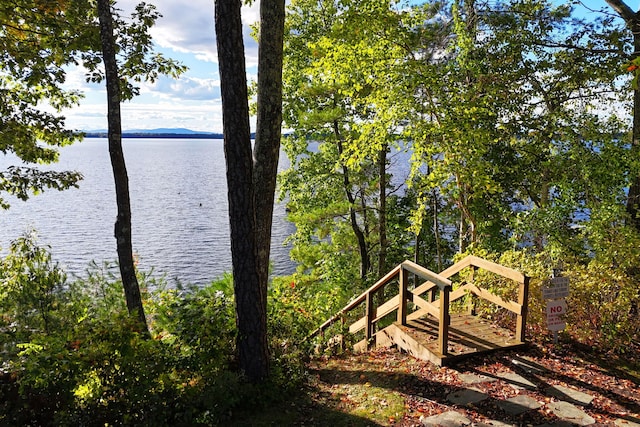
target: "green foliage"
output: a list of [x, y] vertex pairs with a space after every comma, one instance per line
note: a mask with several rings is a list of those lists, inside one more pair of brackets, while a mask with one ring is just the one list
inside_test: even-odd
[[186, 369], [191, 366], [206, 370], [212, 373], [228, 368], [234, 359], [235, 349], [235, 321], [232, 296], [232, 277], [226, 274], [223, 279], [216, 281], [204, 288], [190, 287], [185, 291], [174, 289], [157, 290], [153, 298], [153, 304], [149, 304], [149, 314], [153, 319], [152, 329], [158, 333], [158, 338], [180, 349]]
[[[270, 380], [258, 387], [247, 384], [236, 368], [235, 343], [236, 331], [231, 279], [228, 275], [203, 288], [169, 289], [163, 281], [144, 274], [139, 274], [145, 300], [145, 308], [151, 319], [152, 338], [137, 332], [135, 320], [128, 315], [116, 265], [91, 265], [84, 278], [69, 283], [52, 260], [46, 249], [38, 247], [33, 238], [28, 236], [13, 243], [10, 254], [2, 260], [2, 325], [0, 343], [4, 362], [0, 372], [0, 425], [133, 425], [140, 426], [217, 425], [227, 422], [236, 410], [255, 408], [283, 398], [304, 379], [303, 350], [286, 334], [305, 335], [305, 320], [291, 317], [271, 322], [274, 370]], [[283, 293], [272, 290], [273, 316], [287, 313], [292, 306], [283, 300]]]
[[[551, 252], [536, 253], [525, 250], [508, 251], [494, 257], [486, 253], [476, 254], [511, 267], [530, 277], [528, 308], [528, 336], [538, 340], [551, 335], [546, 326], [546, 301], [542, 296], [542, 288], [548, 286], [553, 269], [560, 268], [563, 276], [570, 277], [570, 293], [567, 299], [568, 311], [565, 319], [567, 326], [565, 333], [570, 337], [600, 350], [611, 350], [621, 353], [637, 351], [639, 341], [640, 319], [637, 314], [640, 297], [637, 286], [636, 272], [626, 266], [617, 264], [616, 260], [624, 261], [637, 260], [638, 235], [626, 234], [626, 242], [618, 241], [615, 258], [611, 258], [605, 254], [600, 254], [585, 262], [581, 259], [564, 255], [559, 256]], [[474, 277], [474, 282], [496, 294], [508, 299], [517, 300], [517, 286], [492, 274], [479, 274]], [[502, 309], [492, 304], [479, 306], [478, 312], [507, 326], [513, 326], [512, 318]]]
[[28, 340], [34, 334], [46, 334], [60, 328], [64, 323], [64, 319], [60, 311], [61, 295], [66, 279], [64, 272], [53, 262], [47, 249], [36, 245], [35, 232], [32, 231], [12, 242], [7, 256], [0, 261], [0, 310], [3, 314], [0, 320], [0, 331], [18, 342]]
[[268, 313], [268, 335], [272, 364], [272, 381], [277, 384], [282, 384], [281, 388], [286, 391], [294, 391], [306, 378], [306, 369], [305, 364], [311, 351], [311, 345], [306, 338], [318, 322], [326, 316], [334, 307], [329, 308], [330, 302], [326, 299], [327, 295], [320, 292], [313, 292], [314, 288], [304, 281], [304, 275], [301, 281], [298, 275], [294, 275], [274, 278], [269, 288], [267, 305]]
[[[522, 253], [540, 281], [548, 274], [540, 274], [542, 259], [572, 259], [576, 268], [611, 259], [621, 246], [634, 241], [633, 232], [624, 227], [626, 190], [639, 169], [625, 134], [629, 126], [614, 113], [626, 95], [619, 84], [622, 75], [619, 65], [630, 40], [620, 23], [605, 15], [588, 21], [575, 16], [570, 6], [553, 4], [545, 0], [505, 1], [490, 5], [464, 0], [409, 7], [394, 3], [338, 1], [312, 2], [301, 0], [292, 3], [284, 64], [286, 121], [300, 136], [283, 142], [292, 167], [281, 175], [281, 187], [297, 230], [293, 237], [292, 257], [300, 264], [297, 281], [343, 303], [383, 272], [373, 272], [358, 283], [358, 258], [362, 258], [362, 244], [354, 230], [359, 227], [373, 265], [381, 250], [382, 218], [389, 233], [387, 269], [405, 258], [415, 258], [437, 272], [451, 262], [455, 250], [490, 254]], [[412, 158], [402, 167], [385, 169], [388, 176], [397, 172], [395, 189], [402, 195], [392, 193], [383, 219], [376, 189], [382, 181], [374, 159], [384, 148], [403, 150], [403, 140]], [[633, 250], [615, 262], [615, 270], [628, 275], [639, 256]], [[412, 174], [407, 178], [397, 176], [408, 168]], [[488, 284], [498, 292], [502, 284]], [[310, 298], [308, 306], [317, 306], [315, 298]]]
[[[87, 81], [99, 82], [104, 78], [101, 66], [100, 38], [94, 2], [87, 0], [56, 2], [18, 0], [0, 5], [0, 135], [0, 153], [12, 153], [28, 165], [47, 164], [57, 161], [59, 147], [70, 144], [81, 138], [80, 134], [66, 128], [65, 119], [60, 113], [62, 109], [77, 106], [82, 96], [80, 92], [63, 88], [68, 68], [82, 63], [87, 70]], [[121, 88], [125, 99], [130, 99], [139, 93], [138, 84], [143, 81], [153, 81], [161, 74], [176, 76], [185, 71], [184, 66], [154, 51], [149, 29], [160, 15], [152, 4], [139, 3], [129, 19], [116, 11], [115, 16], [122, 76]], [[51, 171], [29, 166], [13, 166], [0, 173], [0, 208], [8, 209], [9, 203], [1, 194], [5, 193], [23, 200], [46, 189], [61, 190], [78, 185], [83, 175], [73, 171]], [[53, 113], [42, 107], [47, 104], [53, 108]]]
[[[121, 100], [130, 100], [140, 93], [139, 83], [146, 81], [153, 83], [160, 75], [166, 75], [176, 78], [187, 70], [185, 66], [155, 51], [150, 33], [150, 29], [161, 15], [153, 4], [141, 2], [137, 4], [130, 17], [123, 16], [122, 11], [112, 5], [112, 13], [116, 38], [115, 42], [118, 47], [117, 60], [119, 65]], [[87, 81], [99, 83], [105, 80], [104, 70], [101, 66], [102, 62], [102, 53], [98, 42], [82, 53], [81, 61], [87, 70]]]
[[[20, 0], [0, 5], [0, 103], [0, 153], [13, 153], [24, 162], [32, 164], [55, 162], [58, 154], [57, 147], [72, 143], [80, 136], [66, 129], [64, 118], [58, 114], [62, 109], [77, 105], [80, 93], [62, 88], [67, 74], [65, 66], [72, 64], [81, 50], [87, 48], [88, 35], [92, 27], [87, 21], [88, 1], [77, 1], [71, 6], [66, 2], [36, 2]], [[1, 197], [1, 193], [9, 193], [23, 199], [46, 188], [64, 189], [76, 185], [82, 177], [78, 172], [51, 172], [29, 167], [16, 167], [0, 172], [0, 207], [7, 208], [9, 203]], [[54, 114], [40, 107], [46, 102], [54, 108]]]

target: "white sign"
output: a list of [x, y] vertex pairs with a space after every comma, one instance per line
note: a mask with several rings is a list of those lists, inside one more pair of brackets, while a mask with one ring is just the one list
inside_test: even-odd
[[550, 287], [542, 287], [542, 292], [543, 298], [548, 300], [553, 299], [566, 298], [569, 294], [569, 277], [555, 277], [550, 280]]
[[564, 318], [567, 311], [567, 307], [566, 300], [561, 299], [555, 300], [547, 301], [546, 311], [547, 317], [547, 326], [549, 330], [554, 331], [559, 331], [565, 328], [566, 324]]

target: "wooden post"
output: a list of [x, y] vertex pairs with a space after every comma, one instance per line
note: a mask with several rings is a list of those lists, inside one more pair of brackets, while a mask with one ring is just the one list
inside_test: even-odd
[[[467, 311], [469, 315], [475, 315], [475, 301], [474, 297], [476, 297], [471, 293], [467, 293]], [[474, 284], [475, 275], [478, 269], [478, 267], [472, 264], [471, 269], [472, 267], [470, 279], [470, 283]]]
[[340, 335], [340, 351], [343, 352], [346, 350], [345, 345], [345, 338], [344, 334], [345, 328], [346, 318], [345, 314], [340, 317], [341, 322]]
[[523, 283], [520, 284], [519, 290], [518, 303], [522, 306], [521, 313], [517, 315], [516, 328], [516, 337], [520, 342], [524, 343], [526, 336], [526, 319], [528, 312], [528, 304], [529, 282], [530, 278], [525, 275]]
[[365, 306], [366, 314], [366, 321], [365, 334], [366, 344], [368, 349], [372, 347], [373, 327], [373, 320], [375, 316], [375, 310], [372, 291], [366, 294], [366, 308]]
[[408, 272], [406, 269], [402, 268], [399, 275], [399, 303], [397, 315], [397, 322], [402, 325], [406, 325], [407, 311], [408, 282]]
[[448, 354], [448, 333], [450, 320], [449, 307], [449, 294], [451, 289], [450, 286], [446, 286], [441, 289], [440, 294], [440, 308], [439, 331], [438, 340], [439, 338], [439, 351], [443, 357]]

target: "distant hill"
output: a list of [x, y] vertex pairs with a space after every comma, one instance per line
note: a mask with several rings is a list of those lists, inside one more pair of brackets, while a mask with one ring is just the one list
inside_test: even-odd
[[[215, 133], [196, 131], [184, 128], [158, 128], [156, 129], [140, 129], [124, 130], [122, 137], [125, 138], [169, 138], [192, 139], [222, 139], [223, 135], [219, 133]], [[84, 134], [86, 138], [107, 138], [107, 130], [102, 129], [98, 130], [85, 131]]]

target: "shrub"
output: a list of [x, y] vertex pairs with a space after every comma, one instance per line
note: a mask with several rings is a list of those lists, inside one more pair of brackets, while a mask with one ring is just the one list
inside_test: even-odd
[[0, 319], [0, 334], [4, 335], [4, 341], [28, 341], [30, 336], [35, 333], [49, 333], [62, 328], [65, 321], [65, 316], [61, 315], [61, 299], [67, 275], [52, 260], [48, 248], [37, 246], [35, 233], [31, 231], [12, 242], [7, 256], [0, 261], [0, 311], [2, 315]]

